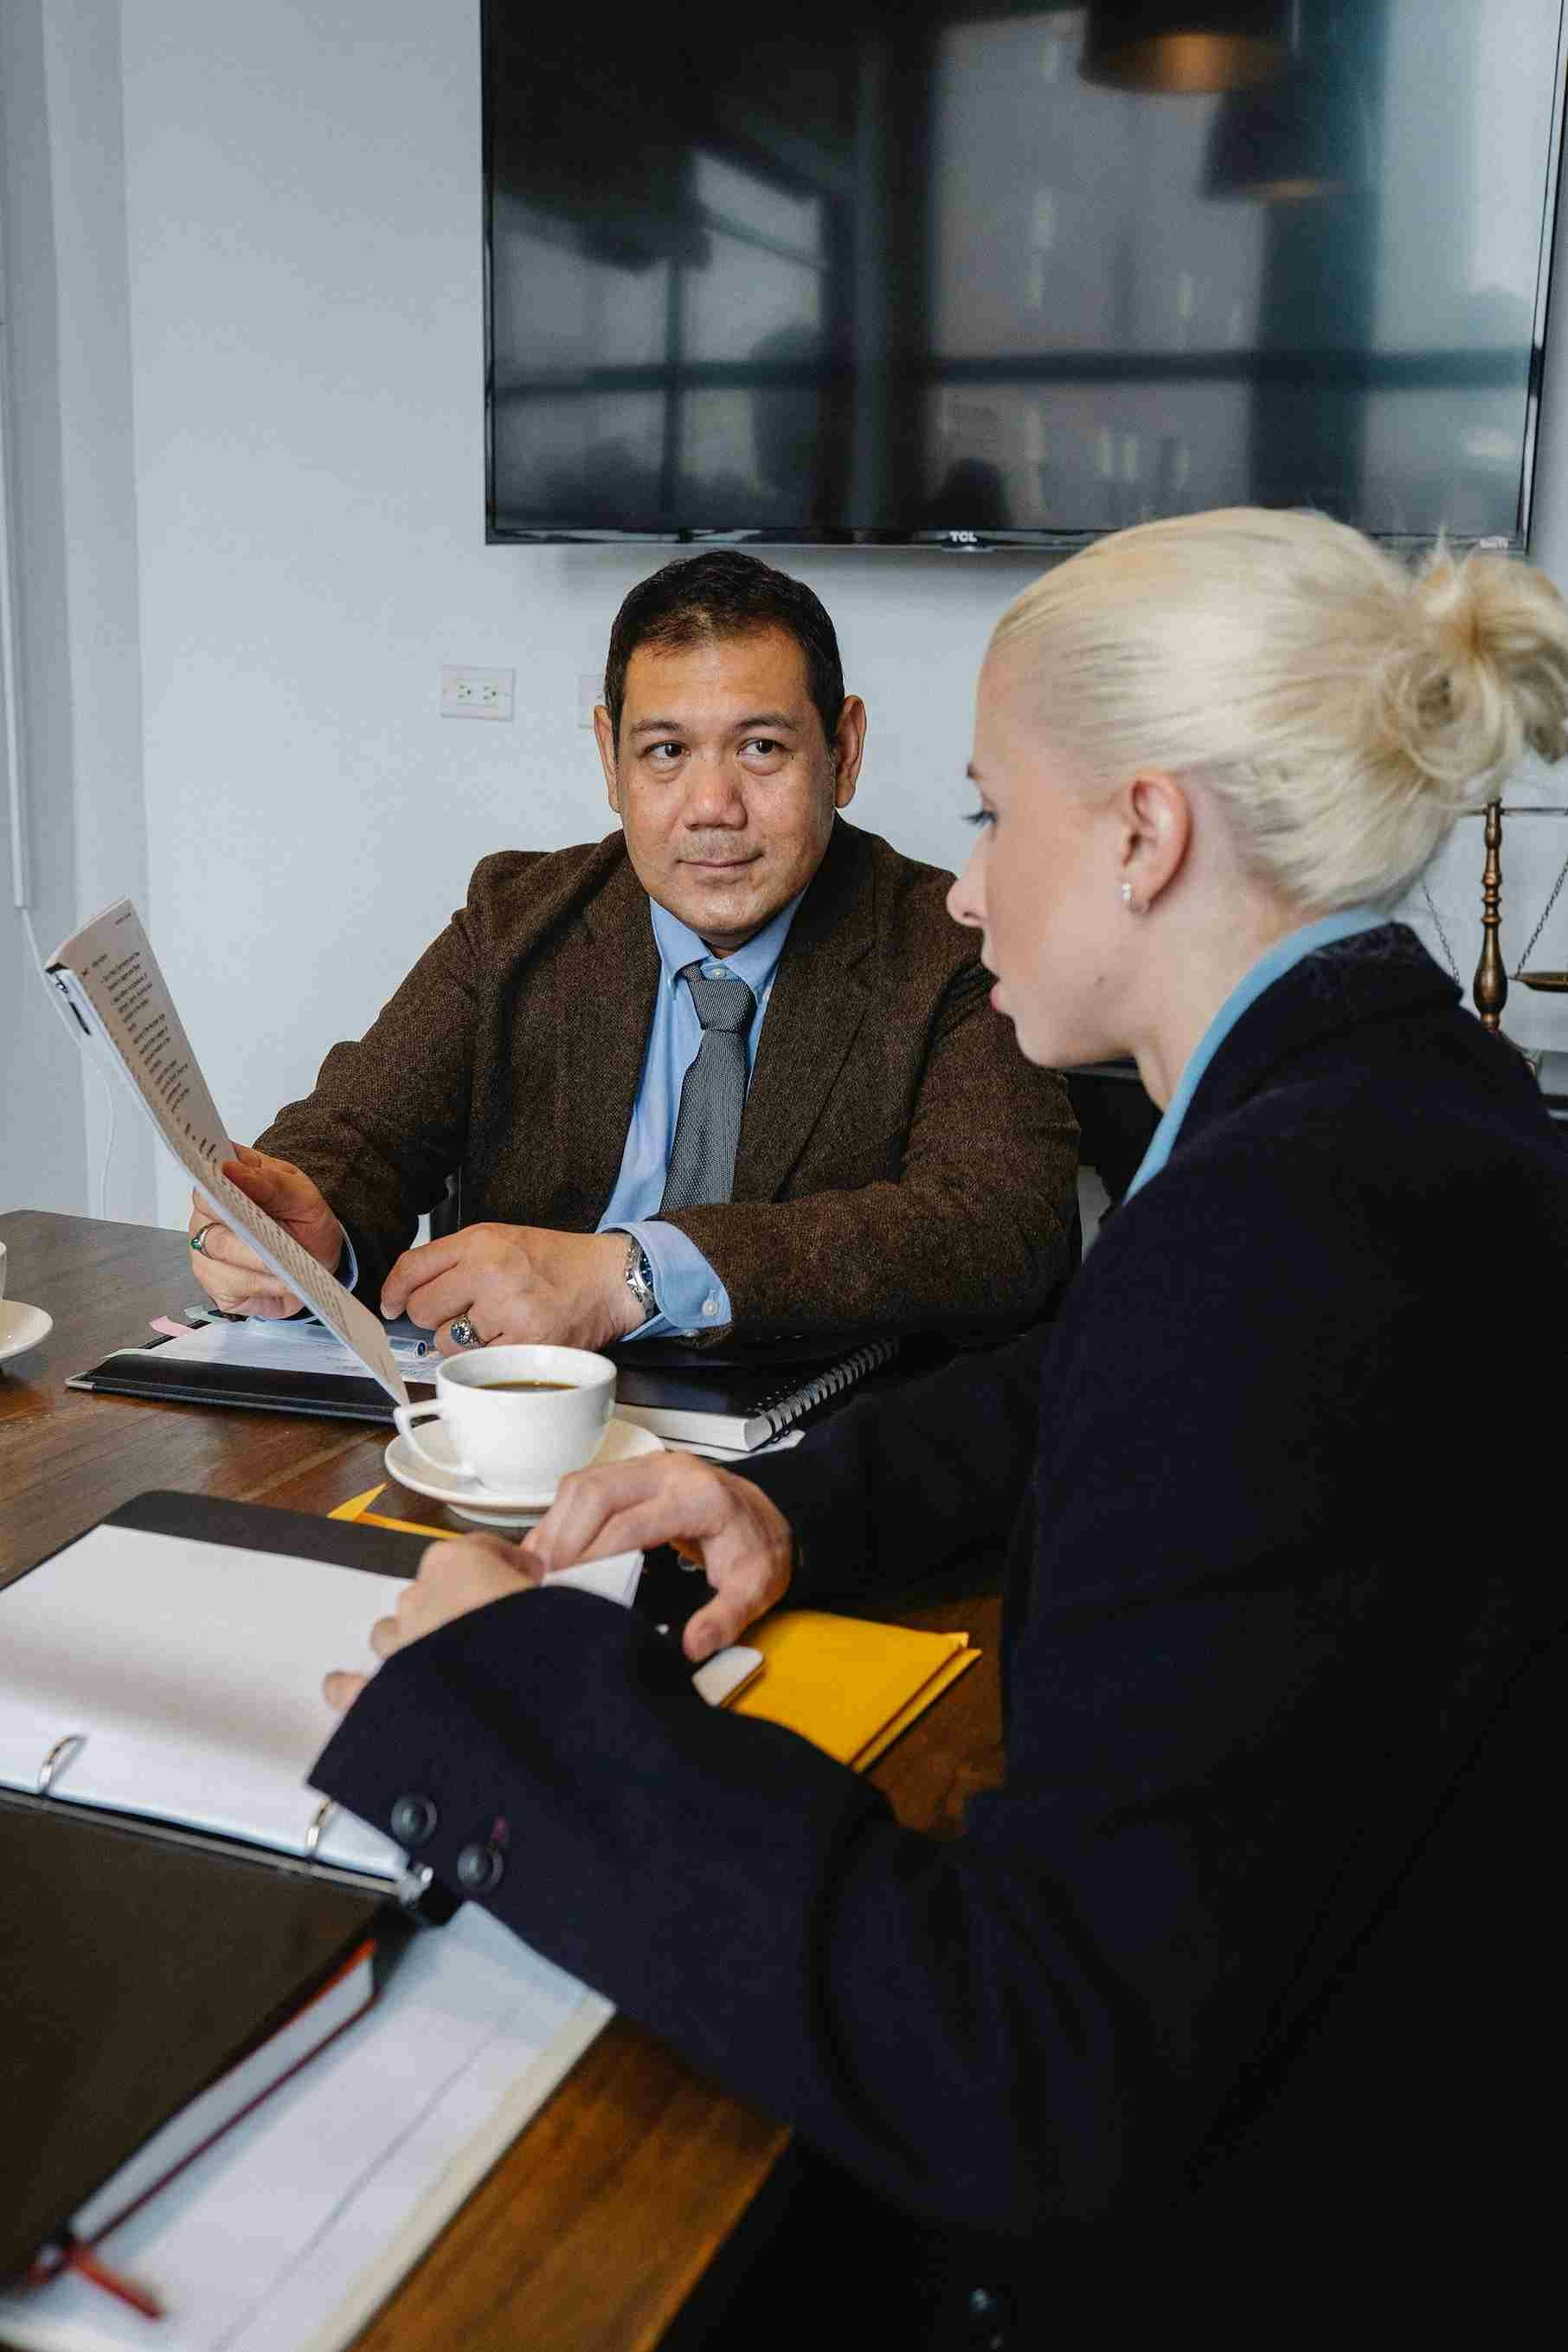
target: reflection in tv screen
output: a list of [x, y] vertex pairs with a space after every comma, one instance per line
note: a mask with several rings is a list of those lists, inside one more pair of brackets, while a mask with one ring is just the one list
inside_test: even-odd
[[640, 26], [599, 16], [579, 33], [529, 0], [484, 0], [490, 535], [749, 533], [778, 541], [1067, 538], [1223, 503], [1310, 505], [1386, 536], [1523, 539], [1534, 408], [1535, 335], [1550, 221], [1562, 9], [1554, 0], [1307, 0], [1283, 10], [1278, 57], [1266, 79], [1232, 91], [1146, 89], [1085, 78], [1086, 8], [797, 5], [773, 31], [699, 0]]

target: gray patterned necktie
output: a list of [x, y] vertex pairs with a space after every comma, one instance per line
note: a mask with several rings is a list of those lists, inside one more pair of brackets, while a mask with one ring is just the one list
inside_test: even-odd
[[681, 969], [704, 1033], [700, 1046], [684, 1078], [661, 1211], [730, 1201], [732, 1192], [734, 1162], [747, 1087], [747, 1034], [756, 1006], [752, 989], [740, 978], [705, 979], [700, 963], [695, 961]]

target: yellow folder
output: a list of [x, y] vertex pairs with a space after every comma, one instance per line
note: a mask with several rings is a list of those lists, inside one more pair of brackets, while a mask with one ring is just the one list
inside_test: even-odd
[[456, 1537], [461, 1530], [418, 1524], [375, 1513], [370, 1507], [385, 1489], [385, 1481], [359, 1495], [350, 1498], [333, 1508], [327, 1516], [334, 1519], [358, 1522], [435, 1539]]
[[936, 1633], [809, 1610], [784, 1610], [748, 1630], [745, 1640], [763, 1653], [764, 1671], [731, 1702], [731, 1711], [773, 1721], [793, 1729], [858, 1771], [866, 1769], [922, 1710], [974, 1663], [979, 1654], [963, 1633]]
[[[980, 1656], [963, 1633], [932, 1633], [809, 1610], [784, 1610], [747, 1630], [745, 1643], [762, 1652], [764, 1669], [729, 1702], [731, 1711], [774, 1722], [796, 1732], [857, 1771], [869, 1768], [904, 1729]], [[380, 1515], [369, 1507], [384, 1489], [379, 1486], [337, 1507], [330, 1516], [439, 1539], [458, 1531], [426, 1527]]]

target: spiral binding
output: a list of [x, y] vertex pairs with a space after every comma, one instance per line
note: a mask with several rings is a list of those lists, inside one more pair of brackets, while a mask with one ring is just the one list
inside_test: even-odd
[[813, 1407], [837, 1393], [892, 1357], [898, 1345], [896, 1340], [877, 1340], [863, 1346], [816, 1379], [796, 1389], [779, 1390], [759, 1400], [754, 1411], [766, 1419], [771, 1435], [775, 1437]]

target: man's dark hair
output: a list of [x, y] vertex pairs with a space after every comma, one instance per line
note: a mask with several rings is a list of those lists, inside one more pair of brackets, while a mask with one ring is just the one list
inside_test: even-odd
[[775, 627], [785, 631], [800, 646], [805, 664], [808, 692], [831, 745], [846, 700], [842, 667], [835, 628], [820, 600], [805, 583], [738, 550], [720, 549], [671, 562], [629, 592], [612, 627], [605, 678], [605, 700], [617, 746], [628, 663], [641, 646], [679, 648], [709, 639], [736, 637]]

